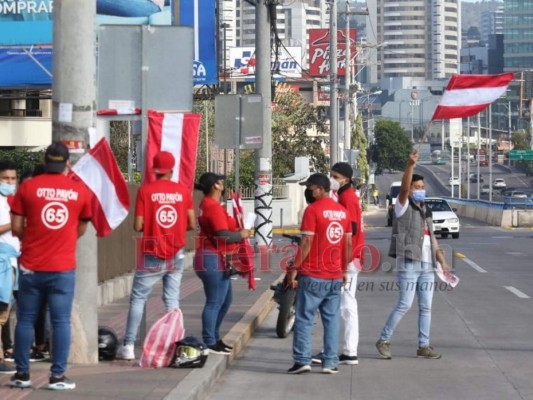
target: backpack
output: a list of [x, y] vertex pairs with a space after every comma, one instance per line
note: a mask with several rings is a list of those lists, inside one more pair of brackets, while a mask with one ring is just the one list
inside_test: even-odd
[[183, 325], [183, 317], [180, 309], [175, 309], [170, 311], [152, 325], [145, 339], [143, 346], [143, 351], [139, 363], [140, 366], [146, 368], [155, 368], [168, 367], [172, 362], [175, 355], [176, 343], [184, 337], [185, 331]]

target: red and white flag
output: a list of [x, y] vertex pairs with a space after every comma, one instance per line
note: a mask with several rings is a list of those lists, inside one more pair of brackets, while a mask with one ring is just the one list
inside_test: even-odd
[[87, 186], [94, 195], [92, 211], [93, 213], [92, 222], [97, 232], [97, 237], [103, 237], [107, 235], [121, 224], [127, 216], [130, 204], [129, 191], [126, 183], [111, 149], [106, 139], [102, 138], [89, 152], [79, 159], [72, 169], [73, 173]]
[[[234, 264], [240, 271], [242, 276], [246, 276], [248, 279], [248, 285], [250, 290], [255, 290], [256, 286], [254, 270], [254, 252], [252, 247], [248, 238], [244, 238], [238, 245], [236, 252], [232, 255]], [[231, 192], [231, 196], [234, 220], [235, 219], [239, 228], [240, 229], [244, 229], [244, 209], [241, 198], [240, 191], [235, 194]]]
[[155, 155], [160, 151], [168, 151], [174, 155], [176, 162], [173, 172], [172, 180], [183, 184], [192, 190], [194, 184], [198, 141], [201, 116], [200, 114], [185, 113], [163, 113], [152, 110], [148, 110], [148, 135], [146, 149], [146, 164], [144, 182], [151, 182], [157, 180], [153, 168], [153, 160]]
[[510, 82], [514, 77], [514, 73], [507, 73], [498, 75], [453, 75], [450, 80], [442, 98], [431, 120], [441, 120], [457, 118], [464, 118], [472, 116], [482, 111], [494, 101], [504, 94]]

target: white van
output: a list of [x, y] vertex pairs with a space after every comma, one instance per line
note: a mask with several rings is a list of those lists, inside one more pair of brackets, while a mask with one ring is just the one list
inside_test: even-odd
[[389, 192], [386, 197], [387, 213], [387, 226], [392, 226], [392, 224], [394, 213], [394, 207], [397, 198], [400, 192], [401, 185], [401, 181], [396, 181], [391, 184]]

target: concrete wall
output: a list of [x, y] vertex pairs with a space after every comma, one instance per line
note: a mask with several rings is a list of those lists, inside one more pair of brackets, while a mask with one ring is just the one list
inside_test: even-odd
[[452, 207], [457, 209], [457, 214], [461, 217], [466, 217], [487, 223], [494, 226], [507, 227], [533, 227], [533, 210], [520, 210], [516, 209], [512, 210], [506, 210], [496, 207], [492, 207], [488, 204], [486, 205], [482, 205], [478, 203], [466, 204], [465, 201], [455, 201], [452, 199], [448, 199], [448, 201]]

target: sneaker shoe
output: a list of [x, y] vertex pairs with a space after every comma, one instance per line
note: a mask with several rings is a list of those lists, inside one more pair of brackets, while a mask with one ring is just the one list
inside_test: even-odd
[[339, 362], [340, 364], [349, 365], [356, 365], [358, 364], [358, 360], [357, 356], [350, 356], [343, 354], [342, 353], [339, 357]]
[[321, 365], [322, 363], [323, 352], [320, 352], [312, 356], [312, 364], [314, 364]]
[[311, 371], [311, 367], [310, 365], [306, 365], [300, 364], [295, 363], [287, 372], [289, 374], [297, 374], [306, 373]]
[[221, 340], [219, 340], [216, 344], [216, 345], [221, 346], [231, 351], [232, 349], [233, 351], [233, 347], [228, 345]]
[[211, 353], [225, 355], [229, 355], [231, 354], [231, 350], [223, 346], [225, 345], [218, 343], [215, 344], [206, 346], [209, 348], [210, 352]]
[[76, 388], [76, 386], [75, 382], [63, 375], [62, 377], [57, 377], [51, 376], [49, 380], [48, 389], [53, 390], [71, 390]]
[[441, 354], [434, 350], [434, 348], [430, 346], [426, 346], [424, 347], [418, 348], [417, 353], [417, 357], [422, 358], [435, 359], [439, 359], [443, 356]]
[[335, 374], [339, 372], [339, 371], [337, 367], [326, 367], [322, 368], [322, 373], [325, 374]]
[[381, 339], [376, 342], [376, 347], [379, 353], [382, 357], [386, 359], [390, 359], [392, 358], [390, 348], [390, 341], [386, 341]]
[[32, 362], [39, 362], [47, 360], [47, 358], [44, 353], [41, 352], [35, 349], [30, 353], [30, 356], [29, 361]]
[[118, 350], [117, 349], [116, 357], [117, 359], [126, 360], [135, 360], [134, 345], [132, 344], [127, 344], [120, 346]]
[[10, 385], [11, 387], [20, 388], [22, 389], [31, 387], [31, 382], [29, 373], [25, 373], [17, 372], [11, 377], [10, 381]]
[[14, 353], [11, 351], [4, 351], [4, 361], [10, 362], [14, 362]]
[[8, 364], [3, 361], [0, 361], [0, 374], [14, 374], [16, 373], [16, 369], [12, 366]]

